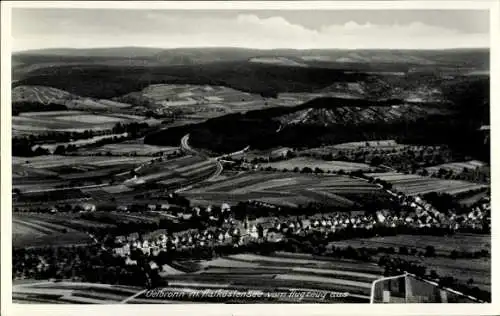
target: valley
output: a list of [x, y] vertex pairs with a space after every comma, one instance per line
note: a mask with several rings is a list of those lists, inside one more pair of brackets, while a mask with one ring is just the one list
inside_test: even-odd
[[[480, 127], [490, 125], [488, 50], [268, 50], [220, 48], [192, 49], [154, 49], [129, 47], [120, 49], [46, 50], [13, 54], [12, 121], [12, 178], [14, 299], [20, 302], [114, 303], [249, 302], [236, 296], [259, 292], [250, 302], [369, 303], [374, 281], [404, 273], [418, 292], [422, 282], [448, 294], [449, 301], [491, 301], [491, 190], [489, 130]], [[146, 290], [158, 288], [172, 294], [168, 300], [150, 299]], [[223, 300], [196, 294], [208, 291], [233, 291]], [[294, 297], [289, 293], [318, 292], [314, 297]]]

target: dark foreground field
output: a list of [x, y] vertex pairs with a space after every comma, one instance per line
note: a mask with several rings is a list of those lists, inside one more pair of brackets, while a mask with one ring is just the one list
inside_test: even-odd
[[[258, 303], [272, 302], [291, 303], [368, 303], [369, 299], [371, 283], [382, 275], [382, 269], [375, 265], [351, 261], [335, 260], [323, 260], [307, 256], [288, 255], [284, 253], [267, 256], [247, 254], [236, 255], [204, 262], [197, 262], [198, 271], [186, 273], [178, 269], [165, 268], [162, 276], [168, 283], [163, 298], [155, 297], [148, 292], [141, 292], [142, 289], [118, 286], [89, 284], [71, 282], [53, 283], [48, 282], [15, 284], [13, 299], [20, 302], [97, 303], [126, 302], [131, 304], [138, 303], [226, 302], [241, 303], [250, 301]], [[174, 264], [181, 269], [189, 262], [178, 262]], [[242, 296], [250, 290], [253, 296], [249, 298]], [[225, 297], [221, 297], [222, 291], [231, 292]]]

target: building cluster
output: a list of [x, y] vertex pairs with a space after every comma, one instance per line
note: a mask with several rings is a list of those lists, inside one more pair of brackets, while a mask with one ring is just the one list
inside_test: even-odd
[[162, 251], [187, 250], [185, 249], [218, 245], [225, 244], [239, 244], [242, 234], [241, 230], [236, 227], [226, 227], [224, 228], [213, 228], [205, 230], [192, 230], [185, 232], [170, 235], [166, 233], [159, 234], [153, 238], [148, 239], [132, 238], [123, 239], [117, 236], [116, 243], [122, 245], [114, 249], [115, 253], [121, 256], [129, 256], [133, 250], [139, 250], [147, 255], [156, 256]]
[[[407, 224], [421, 228], [426, 227], [447, 227], [456, 231], [463, 229], [481, 230], [485, 228], [491, 228], [490, 209], [491, 211], [490, 200], [488, 197], [483, 198], [478, 204], [470, 208], [469, 212], [461, 214], [457, 214], [451, 210], [446, 213], [439, 211], [430, 204], [418, 196], [414, 197], [410, 196], [405, 196], [399, 195], [401, 205], [409, 207], [414, 211], [406, 216], [405, 221]], [[486, 222], [489, 227], [483, 226]]]
[[[420, 197], [407, 197], [399, 196], [401, 204], [410, 208], [410, 212], [397, 214], [388, 210], [377, 211], [374, 215], [341, 212], [284, 219], [272, 218], [263, 220], [247, 221], [236, 221], [230, 216], [223, 216], [230, 213], [230, 207], [227, 203], [223, 204], [218, 215], [213, 214], [212, 208], [208, 207], [203, 210], [197, 207], [192, 209], [193, 216], [208, 216], [211, 227], [203, 230], [192, 229], [187, 231], [172, 234], [162, 233], [158, 234], [153, 238], [141, 239], [138, 234], [116, 237], [117, 246], [114, 250], [117, 255], [128, 257], [134, 249], [140, 250], [145, 254], [155, 256], [162, 251], [182, 250], [203, 247], [212, 247], [218, 245], [232, 245], [236, 247], [251, 241], [279, 241], [286, 235], [292, 234], [299, 235], [306, 235], [313, 232], [332, 233], [339, 232], [345, 229], [361, 229], [372, 230], [376, 225], [394, 228], [404, 226], [415, 228], [446, 228], [456, 230], [463, 228], [482, 229], [485, 222], [488, 222], [490, 207], [489, 199], [484, 200], [465, 214], [444, 213], [440, 212]], [[225, 217], [223, 221], [217, 221], [216, 215]], [[130, 259], [128, 263], [135, 264]]]
[[[184, 220], [195, 216], [208, 223], [208, 229], [193, 229], [177, 233], [169, 234], [165, 232], [156, 234], [154, 238], [142, 239], [138, 235], [122, 236], [116, 238], [117, 246], [114, 250], [117, 255], [128, 257], [133, 250], [139, 250], [148, 255], [155, 256], [162, 251], [193, 249], [201, 247], [211, 247], [219, 245], [232, 245], [236, 247], [251, 241], [278, 241], [288, 234], [306, 235], [313, 232], [336, 233], [348, 228], [372, 230], [375, 226], [396, 227], [404, 226], [418, 229], [427, 228], [443, 228], [457, 231], [466, 228], [477, 230], [483, 229], [483, 225], [490, 222], [490, 198], [485, 198], [464, 214], [456, 214], [452, 211], [441, 212], [419, 196], [407, 196], [400, 194], [395, 196], [407, 211], [398, 213], [390, 210], [380, 210], [371, 215], [358, 212], [340, 212], [298, 217], [291, 217], [283, 219], [273, 218], [261, 218], [251, 222], [247, 220], [238, 221], [233, 218], [229, 204], [225, 203], [216, 208], [209, 206], [205, 208], [194, 207], [183, 216]], [[168, 211], [169, 207], [150, 205], [146, 208], [150, 211]], [[254, 201], [252, 205], [264, 207], [275, 207], [267, 203]], [[128, 259], [129, 264], [135, 263]]]
[[274, 221], [273, 226], [265, 232], [276, 232], [286, 234], [292, 233], [293, 234], [306, 234], [313, 231], [330, 232], [336, 232], [346, 228], [363, 229], [371, 229], [378, 222], [373, 216], [365, 215], [350, 215], [346, 213], [334, 213], [334, 214], [311, 216], [301, 219], [277, 221]]

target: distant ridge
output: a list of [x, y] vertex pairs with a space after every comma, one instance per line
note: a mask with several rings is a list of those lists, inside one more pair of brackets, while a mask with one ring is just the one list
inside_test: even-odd
[[327, 49], [297, 49], [287, 48], [265, 49], [253, 48], [231, 47], [187, 47], [167, 48], [153, 47], [128, 46], [124, 47], [117, 47], [73, 48], [64, 47], [56, 48], [47, 48], [26, 50], [13, 52], [13, 55], [53, 55], [76, 56], [82, 56], [89, 55], [98, 57], [103, 56], [110, 57], [127, 55], [144, 57], [151, 56], [161, 53], [166, 53], [170, 52], [174, 53], [185, 52], [190, 53], [199, 52], [212, 53], [217, 52], [232, 53], [246, 53], [250, 55], [255, 54], [259, 55], [265, 52], [272, 56], [280, 55], [291, 56], [296, 56], [299, 52], [300, 55], [313, 56], [319, 54], [332, 53], [339, 53], [342, 55], [349, 52], [364, 53], [404, 53], [413, 52], [418, 54], [423, 53], [455, 52], [459, 53], [470, 52], [489, 52], [489, 48], [428, 49], [417, 50], [413, 49], [339, 49], [335, 48]]
[[133, 57], [152, 57], [165, 49], [160, 48], [138, 47], [129, 46], [131, 47], [120, 47], [98, 48], [52, 48], [14, 52], [13, 55], [45, 55], [68, 56], [83, 56], [106, 57], [118, 57], [116, 56], [124, 57], [128, 56]]

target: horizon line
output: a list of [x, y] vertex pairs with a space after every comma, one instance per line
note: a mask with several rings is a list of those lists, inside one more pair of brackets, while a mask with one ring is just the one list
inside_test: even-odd
[[491, 46], [475, 47], [458, 47], [436, 48], [379, 48], [375, 47], [371, 48], [298, 48], [283, 47], [271, 48], [242, 47], [236, 46], [188, 46], [168, 47], [146, 46], [135, 46], [104, 46], [82, 47], [75, 48], [69, 47], [56, 47], [34, 48], [18, 50], [12, 50], [11, 53], [22, 53], [38, 51], [59, 50], [72, 50], [76, 51], [81, 50], [115, 49], [149, 49], [168, 50], [191, 49], [233, 49], [248, 50], [271, 51], [280, 50], [303, 51], [319, 51], [336, 50], [340, 51], [361, 50], [387, 50], [416, 51], [434, 51], [457, 50], [491, 50]]

